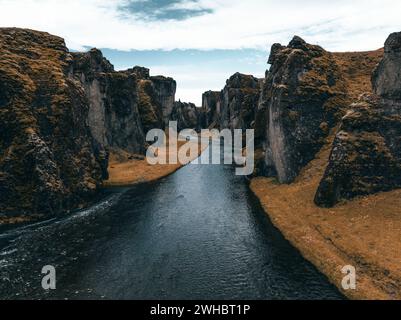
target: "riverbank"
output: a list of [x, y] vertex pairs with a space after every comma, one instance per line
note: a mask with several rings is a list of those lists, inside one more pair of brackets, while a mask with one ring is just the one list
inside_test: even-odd
[[[184, 165], [179, 163], [178, 164], [152, 165], [147, 162], [146, 158], [120, 151], [114, 151], [116, 152], [111, 152], [108, 171], [109, 173], [109, 179], [103, 182], [103, 187], [119, 187], [134, 186], [139, 184], [153, 182], [172, 174], [181, 168]], [[207, 144], [195, 141], [191, 141], [188, 143], [198, 144], [198, 154], [190, 159], [191, 161], [195, 160], [207, 148]], [[167, 145], [166, 148], [159, 149], [159, 153], [166, 155], [168, 160], [170, 150]], [[186, 141], [178, 141], [178, 148], [187, 143]]]
[[[136, 186], [145, 183], [154, 182], [172, 174], [184, 166], [181, 164], [152, 165], [148, 164], [144, 156], [132, 154], [121, 150], [112, 150], [110, 153], [109, 165], [108, 169], [109, 173], [109, 179], [103, 182], [103, 187], [125, 187]], [[41, 214], [36, 214], [34, 215], [29, 215], [5, 217], [0, 216], [0, 225], [17, 225], [39, 221], [45, 217]], [[199, 157], [209, 144], [195, 141], [191, 141], [188, 143], [198, 144], [198, 154], [190, 159], [192, 161]], [[166, 149], [159, 149], [159, 152], [169, 155], [168, 145]], [[185, 141], [178, 141], [177, 149], [188, 142]]]
[[[273, 223], [283, 234], [301, 253], [304, 257], [315, 265], [335, 285], [350, 299], [401, 299], [401, 253], [400, 249], [401, 237], [401, 190], [397, 190], [356, 199], [329, 209], [324, 209], [316, 206], [313, 201], [316, 189], [323, 174], [330, 152], [329, 148], [325, 147], [318, 155], [302, 172], [296, 181], [290, 185], [280, 185], [272, 178], [256, 178], [252, 180], [250, 186]], [[341, 283], [344, 276], [340, 270], [347, 265], [356, 266], [357, 276], [357, 290], [343, 290]]]

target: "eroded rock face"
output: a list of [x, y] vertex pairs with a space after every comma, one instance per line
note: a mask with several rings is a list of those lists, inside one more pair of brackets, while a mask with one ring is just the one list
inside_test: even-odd
[[385, 43], [385, 54], [383, 59], [375, 71], [372, 80], [375, 93], [384, 99], [395, 100], [401, 100], [401, 32], [391, 34]]
[[144, 153], [146, 145], [145, 135], [148, 130], [155, 128], [163, 128], [173, 109], [176, 85], [173, 79], [160, 76], [151, 78], [148, 69], [139, 67], [117, 72], [99, 50], [93, 49], [86, 53], [70, 53], [65, 46], [63, 39], [45, 33], [28, 30], [0, 28], [0, 210], [0, 214], [15, 215], [39, 213], [45, 215], [51, 215], [86, 205], [107, 175], [109, 149], [120, 149], [133, 153]]
[[175, 102], [173, 110], [170, 117], [171, 121], [177, 121], [177, 125], [178, 131], [185, 129], [192, 129], [198, 131], [202, 130], [202, 115], [201, 108], [196, 107], [195, 104], [178, 101], [179, 102]]
[[236, 73], [227, 80], [225, 88], [220, 92], [209, 91], [203, 94], [203, 108], [206, 115], [207, 126], [220, 129], [250, 129], [254, 121], [259, 98], [260, 86], [260, 80], [250, 75], [247, 75]]
[[0, 214], [14, 214], [35, 213], [50, 215], [85, 204], [89, 197], [93, 195], [97, 187], [107, 175], [107, 155], [93, 138], [87, 123], [89, 107], [84, 90], [69, 73], [73, 58], [65, 46], [63, 39], [41, 32], [3, 27], [0, 31], [0, 196]]
[[221, 103], [222, 99], [221, 98], [221, 91], [208, 91], [203, 94], [202, 99], [202, 108], [205, 115], [205, 119], [204, 128], [218, 128], [220, 123]]
[[169, 122], [171, 118], [171, 113], [172, 113], [175, 101], [175, 97], [176, 89], [177, 85], [175, 80], [171, 78], [162, 76], [154, 76], [150, 78], [153, 84], [156, 97], [156, 100], [160, 103], [161, 107], [164, 126], [167, 127]]
[[236, 73], [228, 79], [225, 87], [222, 92], [221, 116], [220, 123], [220, 128], [239, 129], [245, 130], [251, 128], [254, 120], [259, 98], [260, 86], [259, 79], [252, 76]]
[[76, 79], [80, 81], [85, 89], [90, 104], [89, 119], [89, 124], [92, 133], [96, 140], [106, 148], [119, 148], [132, 153], [143, 153], [145, 149], [145, 136], [148, 131], [154, 128], [164, 128], [165, 122], [165, 112], [169, 117], [170, 100], [175, 98], [175, 81], [170, 78], [149, 76], [149, 69], [141, 67], [136, 67], [123, 71], [116, 72], [111, 64], [105, 59], [100, 51], [93, 48], [89, 53], [74, 53], [74, 62], [72, 72]]
[[330, 207], [342, 200], [351, 199], [356, 196], [372, 194], [381, 191], [387, 191], [401, 187], [401, 79], [401, 62], [400, 58], [401, 48], [401, 33], [391, 34], [386, 42], [384, 58], [378, 66], [373, 75], [373, 87], [376, 95], [366, 95], [361, 97], [360, 101], [351, 105], [351, 109], [342, 120], [340, 129], [336, 136], [328, 166], [316, 194], [315, 203], [321, 206]]
[[273, 45], [269, 59], [271, 66], [264, 82], [258, 110], [258, 117], [266, 121], [265, 169], [267, 174], [276, 176], [281, 183], [290, 183], [296, 178], [302, 168], [313, 159], [324, 143], [330, 131], [335, 125], [349, 103], [346, 82], [335, 59], [334, 55], [315, 45], [308, 44], [299, 37], [294, 37], [288, 46]]

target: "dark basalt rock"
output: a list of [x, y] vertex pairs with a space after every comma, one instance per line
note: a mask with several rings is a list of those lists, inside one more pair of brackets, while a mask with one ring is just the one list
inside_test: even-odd
[[401, 79], [401, 62], [400, 58], [401, 46], [401, 33], [391, 34], [385, 45], [385, 56], [375, 71], [373, 77], [373, 87], [376, 95], [364, 95], [360, 101], [352, 105], [350, 110], [342, 120], [340, 129], [336, 136], [328, 166], [316, 194], [315, 203], [321, 206], [330, 207], [342, 200], [351, 199], [356, 196], [366, 195], [382, 191], [387, 191], [401, 187]]
[[401, 100], [401, 37], [401, 32], [391, 34], [385, 43], [385, 56], [373, 74], [372, 81], [375, 93], [385, 99]]
[[162, 76], [154, 76], [149, 78], [153, 84], [155, 94], [155, 98], [159, 103], [161, 108], [162, 120], [164, 124], [164, 127], [167, 127], [172, 113], [175, 101], [175, 96], [177, 85], [175, 80], [171, 78]]
[[265, 150], [265, 174], [276, 176], [281, 183], [290, 183], [296, 178], [302, 168], [313, 159], [322, 146], [330, 131], [335, 125], [349, 102], [347, 98], [347, 86], [333, 55], [318, 46], [308, 44], [299, 37], [295, 37], [287, 47], [277, 44], [273, 45], [269, 59], [271, 67], [264, 81], [257, 114], [257, 128], [263, 127], [261, 120], [266, 121], [265, 126], [266, 130], [265, 137], [266, 141]]
[[88, 119], [92, 134], [98, 143], [106, 148], [119, 148], [134, 153], [145, 153], [145, 135], [150, 129], [157, 128], [163, 129], [165, 120], [164, 116], [170, 100], [174, 100], [175, 94], [175, 81], [170, 78], [149, 76], [149, 69], [137, 66], [128, 70], [116, 72], [113, 67], [103, 56], [99, 50], [93, 49], [87, 53], [74, 53], [74, 62], [72, 72], [76, 79], [80, 81], [85, 89], [86, 94], [90, 104], [89, 119]]
[[177, 121], [177, 125], [178, 131], [185, 129], [192, 129], [199, 132], [202, 128], [201, 124], [202, 122], [202, 112], [200, 107], [196, 107], [195, 104], [178, 101], [179, 102], [175, 102], [173, 110], [170, 119], [173, 121]]
[[93, 49], [86, 53], [70, 53], [61, 38], [42, 32], [21, 29], [5, 28], [0, 31], [0, 215], [42, 214], [51, 215], [86, 205], [107, 175], [109, 149], [120, 149], [134, 153], [145, 153], [145, 135], [148, 129], [163, 128], [173, 108], [176, 84], [173, 79], [160, 76], [151, 78], [148, 69], [139, 67], [117, 72], [109, 61], [103, 57], [101, 51]]
[[94, 193], [97, 187], [107, 175], [107, 155], [101, 151], [92, 136], [87, 122], [89, 107], [83, 88], [73, 78], [70, 73], [73, 58], [65, 46], [63, 39], [41, 32], [3, 27], [0, 31], [0, 90], [1, 94], [0, 105], [0, 213], [20, 215], [24, 213], [50, 215], [85, 204]]
[[225, 88], [220, 92], [216, 92], [210, 91], [203, 94], [203, 108], [206, 115], [207, 122], [207, 126], [222, 129], [228, 128], [231, 129], [250, 129], [252, 124], [254, 121], [259, 99], [260, 84], [260, 80], [250, 75], [247, 75], [236, 73], [227, 80]]
[[205, 118], [203, 126], [205, 128], [215, 128], [219, 127], [220, 120], [221, 98], [221, 91], [208, 91], [203, 94], [202, 99], [202, 108], [205, 115]]
[[142, 75], [142, 67], [138, 72], [137, 67], [123, 72], [115, 72], [113, 66], [108, 60], [104, 58], [102, 52], [96, 49], [92, 49], [86, 53], [72, 53], [74, 60], [71, 73], [82, 85], [86, 94], [90, 106], [88, 118], [88, 122], [93, 136], [101, 148], [107, 149], [111, 147], [125, 149], [132, 152], [143, 152], [144, 144], [144, 135], [139, 121], [139, 117], [137, 105], [136, 83], [137, 79], [136, 72]]

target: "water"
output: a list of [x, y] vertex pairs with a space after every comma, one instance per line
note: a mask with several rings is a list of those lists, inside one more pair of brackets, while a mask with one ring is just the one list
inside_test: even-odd
[[[0, 274], [2, 281], [0, 287], [0, 297], [7, 298], [62, 299], [67, 298], [104, 299], [339, 299], [343, 298], [334, 286], [296, 251], [273, 226], [250, 191], [244, 177], [235, 176], [232, 166], [216, 165], [195, 165], [191, 164], [157, 183], [142, 188], [117, 190], [93, 209], [83, 211], [69, 218], [31, 228], [3, 237], [3, 253], [0, 257]], [[46, 264], [55, 265], [57, 270], [57, 289], [46, 294], [41, 287], [41, 269]]]

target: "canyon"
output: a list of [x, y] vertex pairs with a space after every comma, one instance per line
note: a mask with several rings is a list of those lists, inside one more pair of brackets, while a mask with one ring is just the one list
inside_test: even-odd
[[[148, 146], [144, 136], [151, 129], [165, 129], [170, 121], [177, 121], [179, 129], [255, 129], [255, 170], [249, 178], [251, 187], [274, 224], [294, 246], [335, 284], [341, 283], [333, 270], [350, 261], [361, 266], [362, 289], [356, 293], [342, 292], [352, 298], [400, 298], [401, 272], [392, 255], [400, 243], [399, 233], [400, 221], [399, 193], [401, 185], [401, 33], [391, 33], [382, 49], [364, 52], [330, 52], [295, 35], [288, 45], [274, 44], [267, 62], [270, 66], [263, 79], [237, 72], [230, 77], [221, 91], [208, 91], [203, 94], [201, 108], [189, 102], [175, 101], [176, 80], [163, 76], [150, 76], [149, 69], [138, 66], [118, 72], [97, 48], [86, 52], [70, 52], [61, 38], [42, 32], [24, 29], [0, 28], [0, 218], [50, 217], [89, 207], [107, 181], [115, 163], [109, 160], [121, 157], [126, 161], [143, 156]], [[380, 252], [386, 257], [379, 261], [373, 252]], [[133, 161], [129, 170], [139, 169]], [[356, 233], [360, 240], [351, 238]]]
[[[221, 92], [211, 91], [205, 92], [203, 96], [203, 106], [206, 126], [218, 128], [242, 129], [247, 128], [255, 129], [257, 176], [275, 177], [280, 184], [289, 184], [295, 181], [301, 172], [327, 143], [332, 144], [332, 150], [325, 174], [316, 193], [315, 201], [317, 205], [330, 207], [343, 200], [351, 199], [355, 197], [394, 189], [400, 186], [400, 99], [400, 56], [400, 33], [390, 35], [383, 49], [367, 52], [331, 53], [318, 46], [309, 44], [296, 35], [288, 45], [273, 44], [268, 62], [271, 66], [264, 79], [257, 79], [249, 75], [235, 74], [227, 81], [227, 85]], [[335, 136], [334, 142], [329, 141]]]
[[192, 105], [175, 102], [176, 82], [171, 78], [160, 76], [150, 76], [148, 68], [136, 67], [123, 71], [115, 71], [113, 66], [102, 54], [101, 50], [93, 49], [86, 53], [68, 52], [63, 39], [43, 32], [3, 27], [0, 31], [0, 125], [0, 212], [5, 216], [38, 215], [51, 216], [88, 205], [108, 175], [108, 154], [125, 152], [144, 155], [146, 148], [145, 134], [152, 128], [164, 129], [173, 114], [180, 127], [197, 126], [197, 118]]

